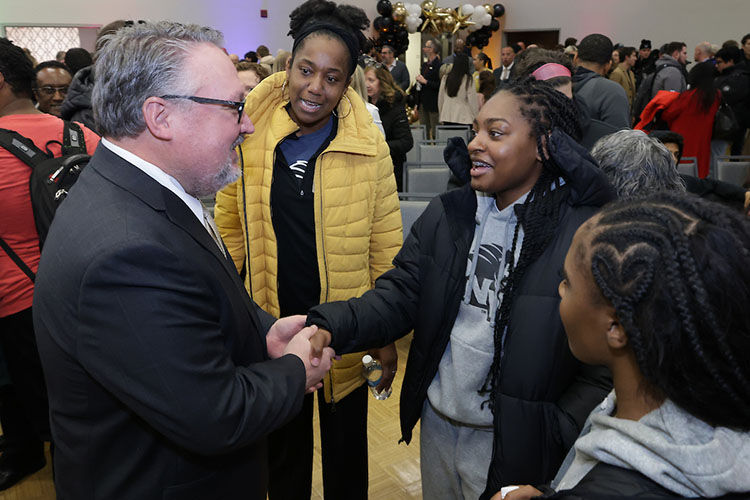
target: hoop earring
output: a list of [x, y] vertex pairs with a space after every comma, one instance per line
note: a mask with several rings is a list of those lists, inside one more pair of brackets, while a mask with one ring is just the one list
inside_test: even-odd
[[286, 78], [283, 83], [281, 89], [282, 95], [282, 97], [284, 93], [286, 88], [287, 82]]
[[[347, 113], [345, 115], [341, 116], [338, 115], [335, 107], [332, 111], [333, 115], [337, 117], [338, 118], [343, 119], [349, 116], [349, 115], [352, 111], [353, 107], [351, 102], [349, 98], [344, 94], [342, 97], [344, 99], [349, 103], [349, 109]], [[339, 105], [341, 102], [340, 100]]]

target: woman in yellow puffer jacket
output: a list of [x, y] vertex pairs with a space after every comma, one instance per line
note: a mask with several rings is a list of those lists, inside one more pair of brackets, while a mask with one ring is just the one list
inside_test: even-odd
[[[392, 261], [402, 243], [401, 216], [389, 148], [360, 97], [348, 85], [355, 63], [353, 25], [359, 20], [348, 11], [343, 20], [333, 11], [322, 21], [309, 11], [324, 4], [315, 0], [299, 7], [291, 16], [295, 48], [287, 70], [265, 79], [248, 95], [245, 109], [257, 130], [242, 143], [243, 177], [217, 195], [216, 222], [238, 270], [244, 269], [247, 290], [258, 305], [276, 317], [305, 313], [312, 305], [359, 296], [370, 289], [378, 276], [392, 267]], [[368, 392], [361, 374], [361, 353], [343, 356], [325, 378], [319, 398], [326, 498], [367, 498], [366, 412]], [[310, 498], [312, 455], [312, 395], [308, 396], [300, 417], [270, 436], [270, 498]], [[396, 368], [395, 349], [392, 345], [372, 353], [382, 361], [389, 386]]]

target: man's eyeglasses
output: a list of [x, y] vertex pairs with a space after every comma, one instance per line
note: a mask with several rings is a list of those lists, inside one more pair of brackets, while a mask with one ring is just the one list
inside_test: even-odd
[[69, 88], [68, 86], [52, 87], [54, 86], [45, 86], [41, 87], [38, 87], [34, 90], [40, 93], [51, 96], [58, 92], [63, 96], [67, 95]]
[[163, 99], [186, 99], [197, 103], [204, 104], [227, 106], [231, 107], [237, 110], [238, 114], [238, 125], [241, 121], [244, 109], [245, 103], [241, 101], [222, 100], [202, 97], [194, 96], [178, 95], [167, 94], [159, 97]]

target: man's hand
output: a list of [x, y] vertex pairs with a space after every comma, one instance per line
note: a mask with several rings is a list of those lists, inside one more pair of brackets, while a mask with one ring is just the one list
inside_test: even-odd
[[299, 332], [303, 329], [307, 317], [303, 315], [296, 315], [278, 319], [271, 327], [267, 333], [266, 339], [268, 354], [271, 359], [276, 359], [283, 355], [290, 340]]
[[322, 387], [322, 379], [332, 366], [332, 359], [335, 353], [330, 347], [323, 348], [321, 353], [318, 357], [318, 365], [313, 366], [311, 362], [312, 358], [312, 346], [310, 340], [318, 331], [317, 326], [310, 326], [303, 329], [290, 340], [283, 354], [293, 354], [300, 358], [304, 364], [306, 373], [306, 392], [310, 393]]
[[423, 85], [424, 85], [428, 82], [422, 74], [416, 76], [415, 80], [419, 83]]
[[311, 350], [311, 354], [310, 361], [313, 366], [317, 367], [320, 363], [321, 358], [323, 354], [324, 349], [330, 345], [331, 339], [331, 333], [324, 329], [318, 328], [316, 333], [310, 338]]
[[398, 354], [394, 343], [391, 344], [380, 349], [373, 349], [368, 352], [373, 358], [378, 360], [382, 366], [383, 372], [381, 379], [381, 381], [376, 388], [379, 393], [390, 388], [397, 371], [398, 361]]

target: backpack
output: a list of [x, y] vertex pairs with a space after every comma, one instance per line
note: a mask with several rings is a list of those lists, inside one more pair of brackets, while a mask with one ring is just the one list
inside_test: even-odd
[[721, 97], [721, 102], [714, 117], [714, 121], [712, 133], [712, 140], [719, 140], [732, 141], [740, 131], [740, 126], [734, 112], [727, 102]]
[[655, 71], [647, 76], [642, 82], [640, 88], [639, 86], [633, 106], [633, 115], [638, 123], [640, 119], [640, 115], [651, 100], [653, 96], [653, 89], [656, 75], [662, 70], [670, 66], [665, 63], [664, 64], [657, 66]]
[[[31, 140], [11, 130], [0, 129], [0, 145], [26, 164], [32, 169], [29, 184], [32, 208], [41, 248], [47, 236], [55, 212], [67, 195], [69, 190], [77, 180], [81, 171], [90, 160], [86, 149], [83, 131], [77, 123], [64, 121], [62, 155], [56, 158], [49, 150], [49, 145], [59, 141], [49, 141], [45, 146], [46, 152], [37, 148]], [[0, 238], [0, 246], [29, 278], [34, 282], [34, 274], [30, 269], [6, 243]]]

